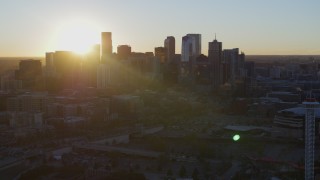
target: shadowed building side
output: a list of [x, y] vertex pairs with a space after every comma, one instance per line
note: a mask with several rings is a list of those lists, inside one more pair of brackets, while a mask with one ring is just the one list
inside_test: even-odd
[[166, 50], [166, 54], [167, 62], [172, 63], [174, 61], [175, 51], [175, 38], [173, 36], [169, 36], [165, 39], [164, 43], [164, 47]]
[[43, 88], [41, 80], [42, 76], [42, 70], [41, 61], [39, 60], [35, 60], [29, 59], [31, 60], [24, 60], [20, 61], [19, 65], [19, 69], [15, 71], [15, 78], [22, 81], [22, 88], [29, 89], [38, 89], [38, 90]]
[[101, 35], [101, 63], [106, 63], [110, 60], [112, 53], [112, 33], [110, 32], [102, 32]]
[[216, 39], [212, 42], [209, 42], [209, 46], [208, 55], [209, 61], [212, 65], [212, 81], [213, 89], [216, 90], [217, 90], [222, 83], [222, 74], [221, 69], [222, 51], [222, 42], [218, 42]]

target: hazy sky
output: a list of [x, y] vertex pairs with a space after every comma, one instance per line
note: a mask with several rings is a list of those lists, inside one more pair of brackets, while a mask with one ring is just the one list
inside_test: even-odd
[[46, 51], [67, 50], [74, 44], [78, 45], [82, 42], [89, 43], [99, 43], [100, 31], [111, 31], [113, 35], [113, 49], [116, 53], [117, 45], [126, 44], [131, 45], [133, 51], [139, 52], [153, 51], [155, 46], [163, 46], [163, 42], [167, 35], [176, 37], [176, 51], [180, 53], [182, 36], [188, 33], [197, 33], [202, 34], [202, 53], [207, 54], [208, 42], [214, 40], [214, 34], [217, 33], [217, 39], [223, 42], [223, 49], [238, 47], [247, 54], [320, 54], [320, 0], [314, 0], [181, 0], [0, 0], [0, 56], [44, 56]]

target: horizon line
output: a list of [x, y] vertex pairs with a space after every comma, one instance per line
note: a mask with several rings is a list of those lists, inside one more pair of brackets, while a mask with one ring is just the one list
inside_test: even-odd
[[[246, 56], [320, 56], [320, 54], [247, 54], [245, 53]], [[31, 55], [26, 56], [22, 56], [18, 55], [20, 56], [0, 56], [0, 58], [45, 58], [45, 54], [44, 56], [29, 56]], [[140, 52], [142, 53], [143, 53], [145, 52]], [[138, 53], [139, 53], [139, 52], [135, 52]]]

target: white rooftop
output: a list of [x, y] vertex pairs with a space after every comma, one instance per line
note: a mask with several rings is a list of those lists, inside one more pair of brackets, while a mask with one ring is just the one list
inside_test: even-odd
[[[285, 109], [278, 112], [287, 112], [297, 115], [304, 116], [305, 114], [305, 107], [295, 107], [293, 108]], [[315, 114], [317, 118], [320, 118], [320, 108], [316, 108], [315, 110]]]
[[224, 129], [238, 131], [244, 131], [242, 132], [247, 131], [254, 130], [258, 129], [266, 131], [271, 131], [272, 129], [273, 128], [258, 126], [252, 126], [236, 125], [228, 125], [224, 127]]

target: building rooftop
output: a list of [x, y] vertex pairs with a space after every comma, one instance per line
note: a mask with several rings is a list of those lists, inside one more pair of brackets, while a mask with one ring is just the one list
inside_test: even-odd
[[[298, 106], [300, 107], [296, 107], [287, 109], [285, 109], [277, 112], [280, 113], [289, 113], [299, 116], [305, 116], [305, 108], [302, 106]], [[315, 114], [316, 118], [320, 118], [320, 108], [316, 108], [315, 110]]]
[[240, 131], [244, 132], [246, 131], [255, 130], [260, 129], [258, 130], [270, 131], [268, 132], [272, 131], [272, 128], [266, 127], [256, 126], [252, 126], [236, 125], [228, 125], [223, 128], [227, 130]]
[[297, 95], [295, 93], [284, 91], [273, 91], [269, 93], [268, 92], [268, 96], [270, 94], [285, 95]]

